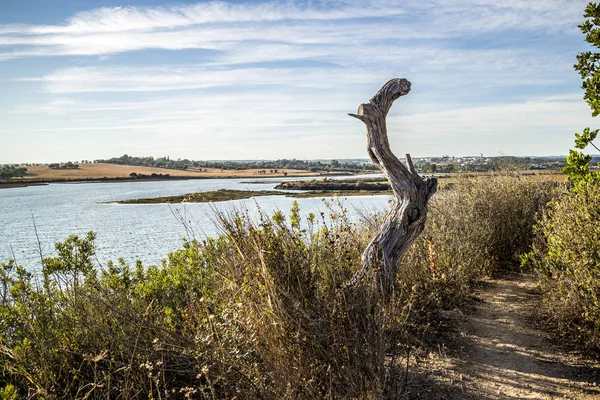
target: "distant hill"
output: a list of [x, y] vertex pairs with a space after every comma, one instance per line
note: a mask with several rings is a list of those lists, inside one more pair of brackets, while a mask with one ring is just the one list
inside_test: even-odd
[[182, 159], [170, 159], [168, 156], [156, 158], [152, 157], [138, 157], [125, 154], [124, 156], [101, 160], [95, 160], [96, 163], [102, 163], [123, 165], [140, 166], [159, 168], [182, 170], [202, 169], [211, 168], [226, 170], [241, 170], [250, 169], [273, 170], [288, 169], [303, 170], [313, 172], [336, 172], [353, 173], [378, 169], [370, 162], [341, 162], [338, 160], [316, 161], [299, 160], [295, 159], [263, 160], [241, 160], [235, 161], [231, 160], [215, 161], [210, 161]]

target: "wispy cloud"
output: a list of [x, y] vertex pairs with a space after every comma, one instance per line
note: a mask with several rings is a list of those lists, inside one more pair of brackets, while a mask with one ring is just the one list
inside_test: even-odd
[[[323, 60], [330, 63], [316, 68], [305, 67], [298, 65], [280, 66], [273, 61], [316, 58], [315, 52], [306, 53], [297, 47], [280, 45], [257, 45], [252, 52], [243, 49], [223, 59], [223, 63], [216, 64], [168, 65], [158, 67], [71, 67], [57, 70], [41, 76], [18, 78], [19, 81], [40, 82], [44, 91], [55, 94], [76, 93], [175, 91], [182, 90], [198, 90], [222, 87], [234, 92], [241, 88], [269, 86], [275, 92], [277, 86], [338, 91], [340, 85], [366, 85], [387, 76], [391, 78], [400, 72], [429, 90], [435, 87], [440, 95], [457, 88], [481, 90], [493, 88], [561, 84], [571, 72], [570, 58], [562, 55], [540, 54], [532, 58], [525, 50], [487, 49], [442, 49], [426, 45], [415, 48], [408, 46], [398, 46], [393, 53], [386, 52], [385, 46], [375, 45], [362, 49], [358, 58], [346, 48], [330, 50], [328, 54], [321, 54]], [[260, 62], [260, 67], [246, 67], [253, 62]]]
[[388, 7], [386, 2], [376, 3], [342, 2], [340, 7], [333, 3], [315, 6], [295, 4], [287, 2], [270, 2], [243, 4], [234, 4], [221, 1], [214, 1], [180, 6], [150, 7], [109, 7], [80, 12], [73, 16], [64, 25], [32, 26], [9, 26], [1, 28], [0, 32], [29, 34], [96, 33], [141, 31], [168, 28], [169, 29], [216, 23], [265, 22], [299, 20], [335, 20], [353, 18], [357, 15], [365, 17], [385, 16], [403, 14], [402, 8]]
[[222, 2], [199, 3], [191, 5], [163, 7], [124, 7], [102, 8], [78, 13], [63, 24], [38, 26], [8, 25], [0, 26], [0, 46], [19, 47], [15, 50], [0, 52], [0, 60], [33, 56], [79, 55], [103, 55], [143, 49], [214, 49], [224, 51], [235, 47], [232, 43], [249, 40], [299, 44], [363, 44], [374, 40], [383, 41], [387, 39], [404, 40], [418, 38], [454, 37], [470, 33], [500, 32], [515, 29], [519, 31], [560, 31], [573, 28], [579, 19], [581, 5], [573, 1], [490, 1], [468, 0], [449, 2], [431, 2], [425, 5], [417, 1], [382, 1], [374, 2], [356, 1], [334, 2], [317, 2], [311, 6], [280, 2], [233, 4]]
[[[26, 81], [43, 82], [46, 90], [51, 93], [117, 92], [135, 92], [185, 90], [238, 85], [272, 85], [317, 86], [322, 87], [324, 76], [333, 76], [331, 72], [318, 70], [286, 69], [271, 68], [267, 70], [263, 68], [221, 69], [211, 69], [204, 67], [191, 68], [187, 67], [161, 67], [159, 68], [69, 68], [38, 78], [24, 78], [20, 80]], [[365, 77], [353, 71], [337, 71], [337, 76], [341, 79], [345, 79], [360, 82], [365, 81]]]

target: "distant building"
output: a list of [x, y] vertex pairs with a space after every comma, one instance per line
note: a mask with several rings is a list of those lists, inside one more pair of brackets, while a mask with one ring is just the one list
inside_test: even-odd
[[548, 168], [548, 166], [547, 165], [535, 164], [531, 164], [529, 168], [531, 170], [543, 170]]

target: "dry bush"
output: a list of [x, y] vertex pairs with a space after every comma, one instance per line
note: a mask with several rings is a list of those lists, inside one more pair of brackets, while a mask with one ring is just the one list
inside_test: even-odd
[[253, 341], [248, 343], [261, 361], [256, 370], [244, 373], [260, 379], [254, 382], [261, 395], [273, 398], [308, 398], [372, 396], [378, 398], [383, 389], [385, 372], [384, 354], [388, 346], [382, 331], [385, 315], [385, 305], [381, 302], [376, 289], [370, 282], [358, 287], [348, 287], [348, 283], [360, 264], [360, 255], [367, 238], [362, 235], [357, 225], [348, 220], [345, 213], [333, 213], [331, 222], [316, 223], [314, 216], [310, 216], [305, 228], [301, 230], [299, 210], [294, 206], [287, 223], [282, 213], [276, 213], [271, 221], [264, 217], [256, 223], [244, 214], [222, 216], [223, 236], [217, 241], [210, 242], [205, 250], [222, 279], [219, 291], [227, 301], [225, 308], [240, 308], [236, 325], [245, 336], [252, 337]]
[[[470, 289], [473, 282], [485, 276], [503, 271], [516, 265], [521, 254], [529, 251], [533, 236], [533, 226], [542, 215], [547, 203], [555, 194], [555, 184], [544, 182], [535, 182], [512, 174], [472, 179], [461, 179], [450, 188], [443, 189], [433, 198], [425, 230], [409, 250], [401, 263], [398, 286], [404, 293], [419, 292], [414, 298], [419, 302], [414, 305], [415, 312], [420, 309], [425, 316], [442, 308], [451, 308], [461, 304], [471, 293]], [[425, 327], [418, 317], [416, 329]]]

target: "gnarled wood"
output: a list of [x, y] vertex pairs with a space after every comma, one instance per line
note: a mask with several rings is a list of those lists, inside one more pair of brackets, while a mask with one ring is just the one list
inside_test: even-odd
[[407, 79], [392, 79], [385, 84], [369, 102], [360, 105], [356, 114], [348, 114], [366, 123], [367, 131], [367, 152], [374, 163], [379, 167], [389, 180], [396, 198], [379, 231], [373, 238], [362, 255], [363, 270], [355, 277], [354, 282], [373, 269], [377, 274], [379, 287], [386, 292], [390, 290], [396, 277], [400, 260], [408, 248], [423, 230], [426, 218], [428, 201], [437, 189], [437, 178], [422, 179], [414, 167], [410, 155], [406, 154], [406, 166], [392, 153], [388, 140], [386, 124], [386, 117], [394, 101], [400, 97], [409, 93], [411, 85]]

